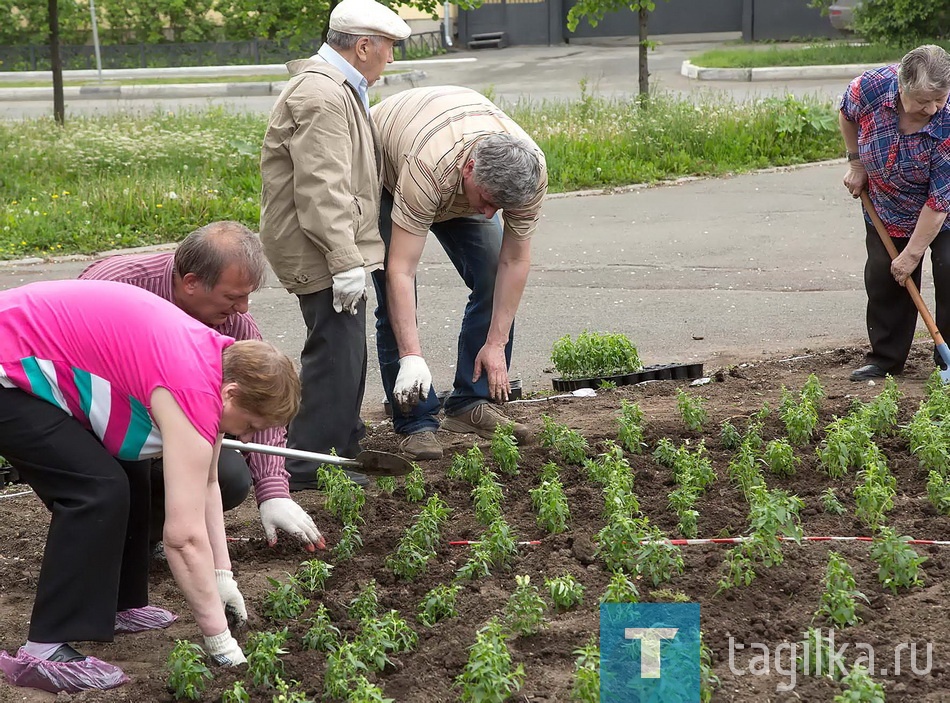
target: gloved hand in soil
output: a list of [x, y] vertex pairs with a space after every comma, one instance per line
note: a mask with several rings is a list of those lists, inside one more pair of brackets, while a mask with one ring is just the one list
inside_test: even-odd
[[207, 652], [215, 664], [222, 666], [235, 666], [241, 664], [246, 663], [246, 657], [237, 642], [231, 634], [230, 630], [226, 630], [217, 635], [204, 638], [205, 648]]
[[357, 313], [358, 302], [366, 298], [366, 280], [365, 270], [360, 266], [355, 268], [332, 275], [333, 307], [338, 314], [344, 311], [354, 315]]
[[408, 355], [400, 358], [399, 363], [400, 368], [393, 389], [394, 400], [403, 412], [407, 412], [411, 408], [427, 398], [432, 382], [431, 374], [423, 357], [416, 355]]
[[261, 519], [267, 541], [272, 548], [277, 542], [277, 530], [279, 529], [295, 537], [303, 543], [305, 548], [309, 552], [313, 552], [317, 549], [325, 549], [325, 541], [322, 535], [309, 515], [296, 502], [289, 498], [272, 498], [261, 503], [259, 507]]
[[215, 573], [218, 592], [225, 609], [225, 613], [230, 629], [238, 629], [247, 623], [248, 614], [243, 597], [238, 588], [231, 571], [222, 569], [216, 569]]

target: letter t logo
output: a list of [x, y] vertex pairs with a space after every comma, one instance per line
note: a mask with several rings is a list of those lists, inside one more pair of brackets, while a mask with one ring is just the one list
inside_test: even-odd
[[674, 639], [678, 630], [677, 628], [624, 628], [624, 638], [630, 640], [641, 640], [641, 678], [652, 678], [657, 679], [661, 677], [660, 650], [661, 641]]

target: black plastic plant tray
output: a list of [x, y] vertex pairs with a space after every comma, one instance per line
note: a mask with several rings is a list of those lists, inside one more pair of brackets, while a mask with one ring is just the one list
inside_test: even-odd
[[663, 364], [644, 367], [641, 371], [628, 374], [599, 378], [573, 379], [564, 379], [558, 378], [552, 379], [554, 390], [561, 392], [569, 392], [585, 388], [598, 389], [603, 381], [607, 381], [619, 386], [630, 385], [646, 381], [655, 380], [693, 379], [703, 377], [703, 363], [694, 363], [692, 364]]

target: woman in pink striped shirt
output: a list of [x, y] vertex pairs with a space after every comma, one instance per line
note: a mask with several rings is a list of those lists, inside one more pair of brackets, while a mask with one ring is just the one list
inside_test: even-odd
[[233, 665], [246, 661], [228, 626], [246, 620], [246, 606], [231, 573], [215, 467], [223, 433], [242, 436], [290, 421], [299, 405], [299, 379], [291, 361], [271, 345], [258, 341], [235, 342], [198, 322], [167, 301], [136, 287], [101, 281], [58, 281], [36, 283], [0, 293], [0, 450], [51, 511], [52, 518], [26, 644], [14, 657], [0, 651], [0, 668], [11, 683], [55, 692], [114, 687], [127, 680], [119, 668], [79, 653], [67, 643], [76, 640], [112, 641], [114, 634], [167, 626], [176, 616], [148, 604], [149, 457], [164, 455], [166, 512], [164, 542], [169, 565], [192, 610], [210, 656], [220, 664]]

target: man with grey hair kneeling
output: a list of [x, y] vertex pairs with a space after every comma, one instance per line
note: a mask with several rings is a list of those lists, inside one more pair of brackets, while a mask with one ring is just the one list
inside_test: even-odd
[[[399, 449], [413, 459], [441, 458], [443, 450], [436, 436], [440, 404], [431, 384], [432, 376], [423, 357], [416, 322], [415, 288], [417, 271], [428, 231], [433, 232], [471, 292], [462, 321], [453, 391], [445, 402], [441, 429], [490, 438], [497, 426], [510, 421], [494, 404], [508, 400], [514, 317], [522, 297], [530, 266], [530, 242], [536, 228], [547, 187], [546, 161], [540, 149], [516, 123], [486, 97], [464, 87], [445, 86], [411, 89], [385, 99], [372, 109], [383, 157], [383, 190], [380, 213], [380, 234], [386, 245], [385, 271], [372, 272], [377, 298], [377, 348], [384, 388], [393, 411], [394, 430], [403, 436]], [[514, 422], [515, 435], [522, 443], [528, 439], [527, 427]]]

